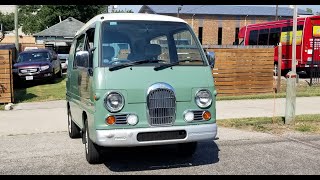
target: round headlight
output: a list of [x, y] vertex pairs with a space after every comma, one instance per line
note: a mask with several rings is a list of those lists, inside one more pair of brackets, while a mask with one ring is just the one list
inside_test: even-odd
[[196, 93], [195, 97], [195, 101], [197, 105], [201, 108], [206, 108], [210, 106], [212, 102], [212, 96], [210, 91], [208, 90], [200, 90]]
[[112, 92], [108, 94], [104, 101], [104, 104], [108, 111], [109, 110], [111, 112], [117, 112], [121, 110], [124, 106], [124, 98], [121, 93], [116, 92]]

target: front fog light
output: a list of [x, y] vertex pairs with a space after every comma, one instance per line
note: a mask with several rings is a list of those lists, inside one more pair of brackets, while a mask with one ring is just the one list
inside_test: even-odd
[[184, 118], [186, 122], [190, 122], [194, 120], [194, 113], [192, 112], [187, 112], [184, 114]]
[[128, 115], [127, 119], [127, 123], [130, 125], [136, 125], [138, 122], [138, 117], [136, 115], [130, 114], [132, 115]]

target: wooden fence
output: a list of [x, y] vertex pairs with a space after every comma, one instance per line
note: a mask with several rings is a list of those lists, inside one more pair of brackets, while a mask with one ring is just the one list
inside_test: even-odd
[[39, 48], [40, 49], [45, 48], [45, 45], [44, 44], [40, 44], [28, 43], [24, 43], [20, 44], [20, 51], [23, 51], [27, 48]]
[[228, 48], [213, 49], [206, 49], [208, 52], [213, 51], [215, 54], [215, 67], [212, 72], [214, 77], [216, 88], [219, 96], [225, 96], [246, 95], [264, 93], [269, 93], [273, 92], [273, 79], [274, 57], [274, 48], [246, 48], [248, 49], [240, 48], [242, 49]]
[[13, 87], [12, 68], [12, 59], [14, 55], [13, 50], [0, 50], [0, 104], [3, 103], [9, 103], [13, 102]]

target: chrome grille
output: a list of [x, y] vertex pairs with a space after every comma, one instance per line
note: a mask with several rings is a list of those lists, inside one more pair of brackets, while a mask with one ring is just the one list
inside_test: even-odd
[[21, 71], [19, 72], [23, 74], [32, 73], [38, 72], [40, 70], [37, 68], [30, 68], [26, 69], [22, 69], [18, 70]]
[[193, 111], [194, 115], [194, 120], [204, 120], [202, 114], [203, 116], [204, 111]]
[[125, 124], [123, 125], [127, 124], [127, 114], [123, 114], [119, 115], [115, 115], [116, 120], [115, 124]]
[[176, 103], [176, 99], [173, 90], [162, 88], [156, 88], [158, 89], [151, 90], [148, 95], [147, 98], [148, 114], [148, 118], [150, 125], [155, 126], [169, 125], [173, 125], [175, 119]]

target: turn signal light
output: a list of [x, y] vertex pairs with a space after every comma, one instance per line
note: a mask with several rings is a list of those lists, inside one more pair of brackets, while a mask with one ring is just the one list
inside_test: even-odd
[[209, 111], [205, 111], [202, 115], [203, 119], [206, 120], [210, 120], [211, 118], [211, 113]]
[[116, 120], [117, 119], [113, 116], [110, 116], [106, 118], [106, 122], [108, 125], [112, 125], [115, 124]]

